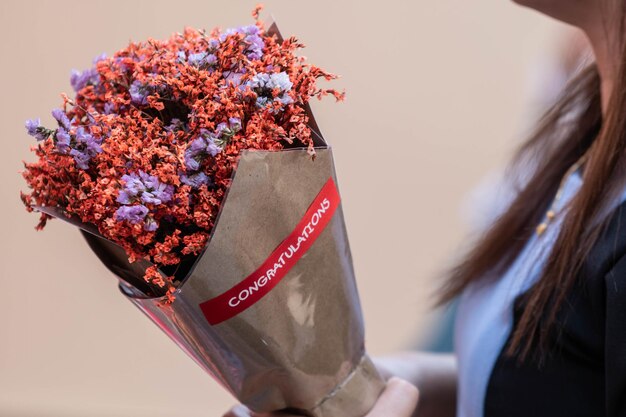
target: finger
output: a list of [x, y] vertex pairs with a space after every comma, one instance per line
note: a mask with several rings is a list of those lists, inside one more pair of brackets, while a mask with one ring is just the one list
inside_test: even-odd
[[245, 406], [241, 405], [236, 405], [227, 412], [223, 417], [252, 417], [251, 413]]
[[372, 358], [372, 360], [379, 373], [384, 380], [388, 380], [395, 374], [391, 371], [392, 367], [388, 362], [387, 358], [375, 357], [376, 358]]
[[272, 413], [263, 413], [259, 414], [251, 411], [246, 407], [242, 405], [236, 405], [227, 412], [223, 417], [299, 417], [294, 415], [282, 412]]
[[416, 387], [408, 382], [393, 376], [387, 383], [387, 386], [381, 395], [374, 407], [365, 417], [410, 417], [416, 408], [418, 401], [418, 391]]

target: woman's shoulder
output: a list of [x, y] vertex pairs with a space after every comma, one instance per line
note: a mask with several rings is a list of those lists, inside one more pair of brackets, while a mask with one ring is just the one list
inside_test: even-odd
[[587, 272], [591, 274], [593, 278], [588, 281], [591, 287], [589, 293], [594, 295], [592, 302], [601, 313], [602, 320], [601, 332], [603, 333], [604, 377], [607, 415], [626, 415], [626, 401], [624, 400], [626, 392], [626, 341], [626, 282], [626, 202], [622, 201], [612, 212], [606, 227], [586, 260]]
[[[626, 201], [622, 200], [614, 206], [608, 215], [608, 219], [597, 240], [583, 261], [577, 279], [578, 284], [569, 293], [564, 313], [568, 321], [578, 329], [581, 336], [595, 334], [601, 338], [605, 338], [604, 331], [611, 323], [621, 327], [626, 327], [626, 315], [617, 312], [615, 308], [623, 305], [626, 313]], [[602, 346], [603, 342], [596, 340], [598, 347]]]
[[589, 277], [600, 277], [604, 278], [613, 268], [620, 267], [622, 263], [626, 268], [626, 261], [621, 262], [626, 256], [626, 200], [621, 200], [610, 212], [605, 226], [602, 230], [597, 240], [586, 257], [583, 267], [583, 275]]

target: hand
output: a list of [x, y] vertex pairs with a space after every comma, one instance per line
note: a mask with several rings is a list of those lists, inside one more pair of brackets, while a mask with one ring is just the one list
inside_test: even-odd
[[[392, 377], [387, 381], [387, 385], [385, 389], [370, 412], [365, 417], [411, 417], [417, 405], [418, 399], [418, 391], [415, 386], [406, 381], [396, 377]], [[282, 413], [261, 414], [253, 413], [243, 406], [236, 406], [222, 417], [299, 417], [294, 415]]]
[[420, 400], [418, 410], [414, 413], [415, 417], [452, 417], [456, 415], [456, 358], [450, 354], [437, 354], [413, 351], [406, 351], [383, 357], [374, 358], [374, 362], [380, 373], [385, 379], [396, 376], [406, 380], [420, 389]]

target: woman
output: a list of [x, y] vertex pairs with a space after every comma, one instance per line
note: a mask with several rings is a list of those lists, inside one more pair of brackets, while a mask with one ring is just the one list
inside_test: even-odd
[[[596, 60], [567, 86], [561, 99], [546, 115], [535, 133], [519, 150], [513, 165], [517, 167], [531, 160], [533, 173], [521, 186], [511, 204], [450, 273], [442, 292], [441, 302], [461, 296], [456, 329], [456, 357], [408, 352], [379, 360], [379, 367], [388, 376], [394, 376], [369, 417], [449, 416], [470, 417], [626, 416], [626, 10], [626, 0], [516, 0], [518, 2], [582, 29], [588, 38]], [[417, 393], [397, 376], [420, 388], [420, 401], [417, 410], [412, 410]], [[249, 415], [240, 409], [229, 415]]]

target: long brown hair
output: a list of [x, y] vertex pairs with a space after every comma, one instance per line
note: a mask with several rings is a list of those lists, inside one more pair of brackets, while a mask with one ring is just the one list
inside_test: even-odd
[[[451, 269], [441, 292], [441, 301], [446, 302], [456, 297], [471, 283], [485, 279], [496, 279], [512, 264], [545, 215], [564, 175], [573, 164], [587, 152], [582, 185], [577, 194], [571, 201], [553, 250], [548, 257], [540, 278], [526, 295], [524, 309], [519, 322], [514, 330], [508, 353], [523, 359], [530, 353], [544, 353], [553, 335], [553, 325], [568, 293], [575, 283], [577, 275], [587, 255], [607, 224], [612, 204], [626, 185], [626, 171], [624, 161], [626, 149], [626, 64], [618, 62], [612, 94], [603, 119], [601, 106], [600, 79], [596, 64], [591, 64], [568, 83], [560, 99], [542, 118], [534, 133], [516, 152], [511, 168], [532, 160], [534, 173], [519, 191], [507, 210], [493, 224], [459, 263]], [[626, 50], [620, 37], [621, 60], [626, 59]], [[622, 1], [613, 4], [620, 9], [619, 17], [624, 15]]]

